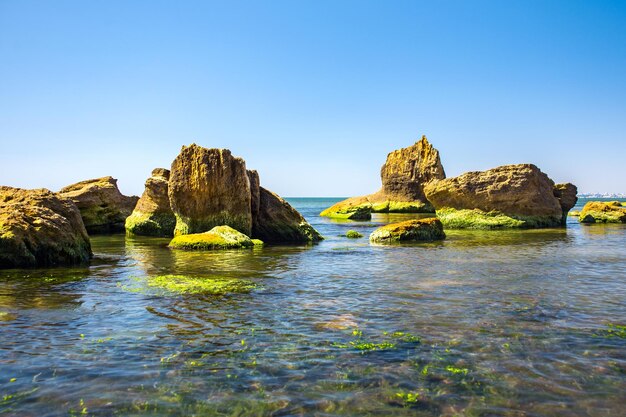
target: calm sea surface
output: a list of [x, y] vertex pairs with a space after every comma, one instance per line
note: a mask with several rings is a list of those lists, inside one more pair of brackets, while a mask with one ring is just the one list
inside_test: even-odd
[[[262, 249], [205, 253], [168, 250], [166, 238], [127, 238], [123, 235], [92, 237], [95, 258], [89, 267], [0, 271], [0, 414], [8, 416], [213, 416], [339, 416], [626, 416], [626, 332], [611, 325], [626, 325], [626, 225], [581, 226], [571, 217], [567, 228], [505, 232], [449, 231], [445, 242], [386, 247], [369, 245], [367, 236], [376, 226], [411, 215], [377, 215], [369, 222], [335, 221], [318, 217], [319, 212], [339, 199], [293, 199], [289, 200], [327, 239], [311, 247], [267, 247]], [[240, 278], [259, 284], [252, 292], [219, 296], [173, 293], [148, 285], [152, 277], [170, 274], [209, 279]], [[361, 240], [341, 237], [350, 228], [365, 234]]]

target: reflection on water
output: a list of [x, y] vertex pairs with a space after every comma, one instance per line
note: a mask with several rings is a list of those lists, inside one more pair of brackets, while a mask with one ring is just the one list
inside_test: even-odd
[[[626, 339], [606, 334], [608, 323], [625, 324], [626, 274], [626, 227], [619, 225], [582, 226], [570, 219], [568, 228], [510, 232], [448, 231], [447, 241], [389, 247], [368, 245], [367, 235], [381, 223], [418, 217], [414, 215], [375, 215], [369, 222], [336, 222], [316, 215], [333, 201], [318, 199], [298, 199], [293, 202], [327, 239], [318, 245], [206, 253], [170, 251], [167, 239], [102, 236], [91, 239], [96, 256], [89, 267], [0, 271], [0, 413], [19, 416], [112, 415], [354, 415], [472, 415], [621, 416], [626, 397]], [[170, 274], [212, 278], [243, 278], [259, 285], [250, 293], [215, 296], [128, 290], [149, 277]], [[340, 236], [350, 229], [357, 229], [366, 237], [352, 240]]]

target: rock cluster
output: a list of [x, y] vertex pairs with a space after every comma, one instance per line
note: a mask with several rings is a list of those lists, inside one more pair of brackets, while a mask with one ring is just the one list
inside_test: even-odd
[[[217, 226], [228, 226], [248, 236], [270, 243], [301, 243], [314, 242], [322, 239], [318, 232], [308, 224], [302, 216], [282, 198], [260, 186], [259, 174], [255, 171], [247, 170], [245, 162], [242, 158], [234, 157], [228, 149], [209, 149], [193, 144], [183, 148], [172, 164], [169, 180], [159, 188], [159, 209], [161, 213], [168, 213], [167, 217], [152, 216], [150, 227], [135, 227], [135, 219], [146, 219], [145, 212], [155, 213], [156, 208], [151, 210], [144, 209], [141, 201], [127, 222], [127, 232], [135, 234], [147, 234], [144, 229], [150, 230], [158, 230], [162, 236], [201, 234], [210, 230]], [[147, 182], [143, 198], [146, 194], [155, 195], [148, 187], [155, 187]], [[163, 222], [171, 222], [170, 211], [175, 221], [174, 228]], [[145, 200], [156, 200], [153, 196]], [[164, 189], [167, 194], [167, 201], [164, 195]]]
[[372, 212], [389, 213], [424, 213], [435, 212], [424, 193], [424, 187], [429, 181], [445, 179], [445, 172], [440, 160], [439, 153], [428, 141], [424, 135], [422, 138], [413, 145], [390, 153], [381, 169], [382, 189], [376, 193], [364, 196], [350, 198], [340, 202], [323, 211], [319, 215], [334, 218], [357, 220], [370, 220]]
[[150, 236], [172, 236], [176, 223], [176, 219], [169, 202], [168, 185], [170, 174], [169, 170], [161, 168], [157, 168], [152, 171], [151, 177], [146, 180], [145, 185], [145, 189], [134, 210], [130, 216], [126, 219], [125, 226], [127, 231], [132, 234]]
[[576, 187], [571, 184], [555, 185], [553, 181], [534, 164], [519, 164], [502, 166], [482, 172], [469, 172], [456, 177], [430, 182], [424, 189], [426, 195], [437, 211], [437, 214], [446, 228], [511, 228], [550, 227], [563, 225], [568, 212], [576, 202]]
[[88, 261], [92, 254], [89, 239], [78, 209], [73, 202], [45, 189], [26, 190], [12, 187], [0, 186], [0, 268], [69, 265]]
[[65, 187], [59, 191], [59, 196], [72, 200], [80, 211], [86, 230], [90, 233], [110, 233], [124, 230], [126, 218], [131, 214], [139, 198], [135, 196], [124, 196], [117, 187], [117, 180], [108, 176], [100, 178], [87, 180]]
[[376, 229], [370, 236], [370, 242], [377, 243], [393, 243], [406, 242], [427, 241], [442, 240], [446, 237], [440, 220], [436, 218], [427, 218], [423, 219], [410, 220], [398, 223], [389, 224]]

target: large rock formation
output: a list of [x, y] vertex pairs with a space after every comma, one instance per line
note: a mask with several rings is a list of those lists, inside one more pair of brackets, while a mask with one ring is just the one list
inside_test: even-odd
[[123, 231], [126, 218], [131, 214], [139, 198], [135, 196], [124, 196], [117, 187], [117, 180], [109, 176], [84, 181], [65, 187], [59, 191], [59, 195], [72, 200], [80, 211], [86, 230], [90, 233], [106, 233]]
[[398, 223], [389, 224], [376, 229], [370, 236], [370, 242], [377, 243], [391, 243], [408, 242], [427, 241], [442, 240], [446, 237], [440, 220], [436, 218], [427, 218], [425, 219], [410, 220]]
[[579, 221], [582, 223], [626, 223], [626, 210], [619, 201], [602, 202], [598, 201], [588, 201], [581, 211], [579, 217]]
[[90, 242], [78, 209], [72, 201], [62, 198], [46, 189], [25, 190], [0, 185], [0, 268], [43, 266], [64, 265], [75, 264], [88, 261], [91, 256]]
[[227, 149], [206, 149], [194, 144], [184, 148], [173, 163], [169, 183], [169, 198], [170, 206], [176, 217], [175, 235], [181, 235], [207, 232], [216, 226], [227, 225], [244, 234], [268, 243], [304, 243], [317, 241], [323, 239], [290, 204], [275, 194], [261, 187], [258, 172], [247, 170], [243, 159], [233, 157]]
[[429, 181], [445, 179], [445, 173], [439, 157], [439, 152], [428, 142], [427, 137], [423, 137], [412, 146], [391, 152], [381, 170], [382, 189], [376, 193], [364, 196], [350, 198], [340, 202], [323, 211], [320, 215], [335, 218], [358, 220], [370, 220], [372, 212], [398, 213], [423, 213], [434, 212], [434, 209], [427, 199], [424, 193], [424, 187]]
[[209, 149], [193, 144], [183, 148], [172, 164], [168, 190], [170, 205], [176, 217], [176, 225], [174, 234], [188, 234], [205, 232], [216, 226], [227, 225], [249, 236], [252, 228], [251, 198], [250, 183], [246, 169], [245, 161], [241, 158], [233, 157], [228, 149]]
[[260, 186], [259, 213], [253, 220], [252, 237], [259, 239], [267, 243], [300, 243], [315, 242], [323, 239], [321, 235], [306, 221], [302, 215], [283, 199], [274, 193]]
[[562, 224], [566, 224], [567, 217], [571, 208], [575, 206], [578, 200], [577, 195], [577, 188], [574, 184], [568, 183], [562, 184], [556, 184], [553, 190], [554, 196], [558, 199], [562, 209]]
[[170, 175], [170, 171], [162, 168], [157, 168], [152, 171], [151, 177], [146, 180], [144, 193], [143, 193], [131, 215], [126, 220], [125, 226], [127, 232], [131, 234], [149, 236], [161, 236], [168, 237], [173, 235], [174, 230], [176, 223], [176, 219], [170, 207], [168, 192], [168, 183]]
[[431, 182], [424, 189], [426, 196], [437, 210], [437, 214], [446, 228], [552, 227], [564, 224], [566, 214], [575, 203], [575, 197], [570, 194], [576, 190], [573, 185], [565, 185], [556, 190], [554, 182], [533, 164], [519, 164], [503, 166], [480, 172], [469, 172], [457, 177]]

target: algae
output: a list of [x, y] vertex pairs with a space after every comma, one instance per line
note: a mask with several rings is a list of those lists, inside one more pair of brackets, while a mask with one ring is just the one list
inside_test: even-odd
[[247, 293], [258, 287], [255, 283], [247, 280], [227, 278], [197, 277], [193, 277], [180, 275], [164, 275], [160, 276], [148, 277], [146, 286], [154, 288], [165, 290], [172, 293], [183, 294], [197, 294], [220, 295], [231, 293]]
[[[201, 233], [175, 236], [170, 243], [169, 247], [174, 249], [197, 250], [232, 249], [250, 248], [256, 245], [248, 236], [247, 236], [229, 226], [216, 226], [207, 232]], [[258, 246], [259, 240], [256, 244]]]
[[360, 233], [354, 230], [348, 230], [345, 235], [348, 238], [354, 239], [363, 237], [364, 236]]
[[398, 223], [395, 223], [380, 227], [371, 234], [369, 240], [374, 243], [394, 243], [416, 241], [432, 241], [445, 239], [445, 235], [441, 222], [435, 218], [425, 218], [427, 219], [410, 220]]
[[459, 210], [451, 208], [443, 208], [436, 211], [437, 216], [441, 221], [444, 227], [448, 229], [479, 229], [483, 230], [500, 229], [515, 229], [530, 228], [553, 227], [559, 226], [563, 223], [561, 217], [549, 216], [521, 216], [507, 215], [498, 211], [491, 211], [487, 212], [479, 209], [465, 209]]

